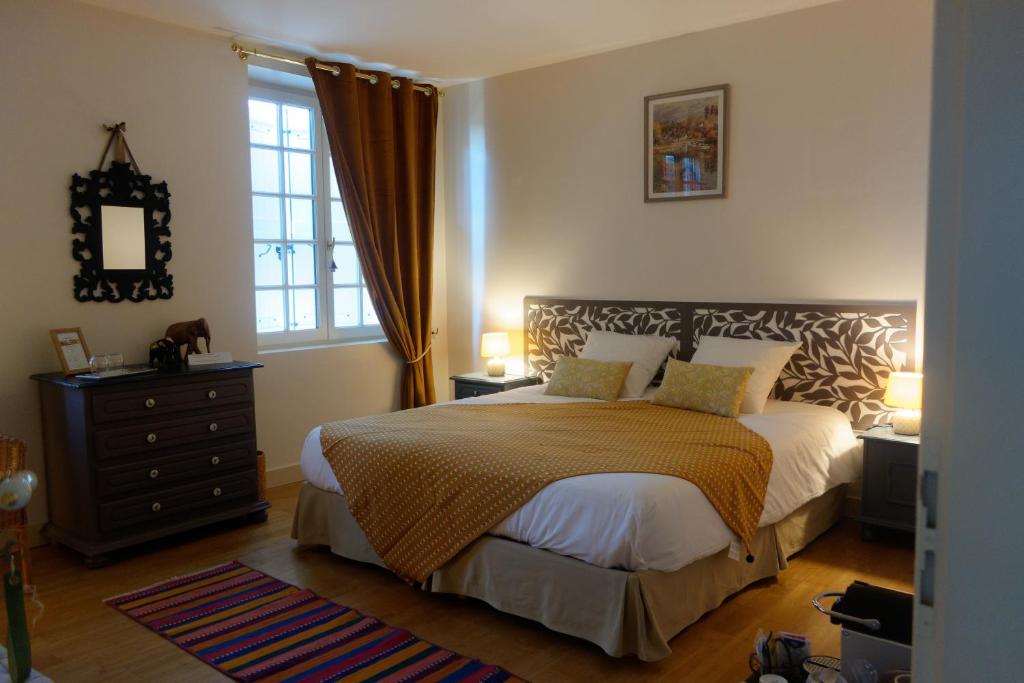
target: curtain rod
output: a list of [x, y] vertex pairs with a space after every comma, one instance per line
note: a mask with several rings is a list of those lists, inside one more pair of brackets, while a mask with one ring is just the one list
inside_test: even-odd
[[[237, 54], [240, 60], [247, 61], [249, 56], [253, 56], [287, 63], [299, 66], [306, 66], [305, 62], [287, 57], [263, 52], [247, 48], [237, 43], [231, 43], [231, 50]], [[412, 83], [413, 90], [422, 92], [429, 96], [435, 92], [443, 98], [444, 93], [435, 87], [419, 85]], [[314, 67], [318, 69], [329, 72], [336, 76], [340, 74], [340, 68], [317, 61]], [[355, 70], [355, 76], [368, 81], [372, 84], [377, 84], [379, 80], [377, 75]], [[400, 82], [392, 79], [392, 89], [400, 89]]]

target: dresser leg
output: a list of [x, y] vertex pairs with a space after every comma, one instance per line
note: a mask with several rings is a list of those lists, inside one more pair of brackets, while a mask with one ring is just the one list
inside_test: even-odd
[[96, 569], [107, 566], [112, 560], [111, 554], [85, 555], [83, 560], [86, 567], [90, 569]]
[[247, 521], [253, 523], [259, 523], [266, 522], [268, 518], [268, 514], [266, 510], [261, 510], [254, 512], [247, 514]]
[[870, 542], [877, 540], [877, 532], [875, 526], [865, 523], [861, 523], [861, 536], [862, 540]]

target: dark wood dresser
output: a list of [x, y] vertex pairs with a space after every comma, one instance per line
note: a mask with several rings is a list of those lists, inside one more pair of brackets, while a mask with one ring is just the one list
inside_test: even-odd
[[455, 388], [454, 396], [455, 400], [503, 392], [522, 387], [535, 385], [541, 383], [540, 377], [530, 376], [506, 375], [494, 377], [489, 375], [485, 372], [475, 372], [450, 376]]
[[90, 567], [108, 563], [111, 551], [222, 520], [246, 516], [257, 522], [266, 519], [267, 502], [259, 500], [254, 405], [253, 369], [263, 367], [258, 363], [236, 362], [93, 381], [52, 373], [31, 376], [40, 383], [43, 424], [49, 521], [42, 531], [47, 538], [82, 553]]
[[919, 435], [910, 436], [895, 434], [891, 426], [876, 426], [866, 431], [858, 437], [864, 441], [862, 480], [861, 512], [862, 536], [865, 540], [874, 540], [877, 529], [884, 528], [913, 533], [916, 523]]

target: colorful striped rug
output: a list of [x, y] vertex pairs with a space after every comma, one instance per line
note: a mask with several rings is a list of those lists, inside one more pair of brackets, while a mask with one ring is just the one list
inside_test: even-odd
[[235, 561], [106, 600], [104, 601], [235, 680], [275, 682], [364, 681], [394, 682], [414, 681], [446, 683], [520, 681], [498, 666], [488, 665], [429, 643], [402, 629], [393, 628], [375, 618], [334, 603], [311, 592], [286, 583]]

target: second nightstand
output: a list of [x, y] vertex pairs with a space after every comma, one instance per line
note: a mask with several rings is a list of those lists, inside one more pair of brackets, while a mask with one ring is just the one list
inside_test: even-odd
[[512, 389], [540, 384], [540, 377], [506, 375], [499, 377], [493, 377], [484, 372], [476, 372], [457, 375], [451, 377], [455, 384], [454, 399], [461, 399], [503, 392]]
[[893, 433], [892, 427], [873, 427], [859, 436], [864, 443], [862, 478], [863, 482], [860, 520], [862, 524], [862, 536], [871, 540], [877, 527], [913, 532], [915, 528], [919, 436], [906, 436]]

